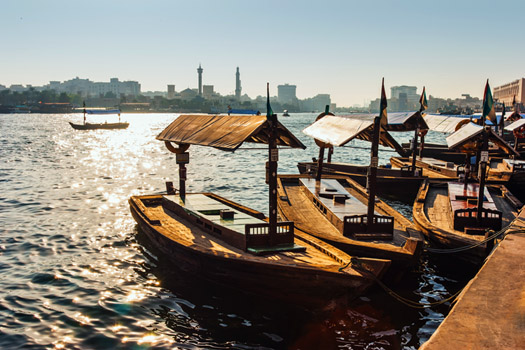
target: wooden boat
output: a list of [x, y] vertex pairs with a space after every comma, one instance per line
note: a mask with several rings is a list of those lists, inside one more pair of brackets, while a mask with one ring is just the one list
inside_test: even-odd
[[69, 122], [71, 126], [75, 129], [80, 130], [106, 129], [126, 129], [129, 125], [130, 124], [126, 122], [112, 123], [94, 123], [76, 124]]
[[[120, 121], [120, 115], [121, 111], [119, 109], [105, 110], [98, 110], [94, 109], [90, 110], [86, 110], [84, 103], [83, 116], [83, 124], [77, 124], [70, 122], [69, 123], [74, 129], [79, 130], [109, 129], [126, 129], [129, 125], [129, 123]], [[101, 115], [118, 114], [119, 122], [115, 123], [90, 123], [86, 122], [86, 114], [95, 115]]]
[[[216, 283], [236, 287], [246, 292], [266, 297], [282, 299], [303, 305], [323, 304], [336, 297], [355, 297], [362, 293], [389, 268], [390, 261], [378, 259], [355, 258], [294, 228], [293, 222], [277, 222], [276, 193], [278, 146], [305, 148], [280, 122], [272, 112], [268, 102], [268, 116], [226, 115], [181, 115], [157, 136], [158, 140], [164, 141], [168, 149], [176, 154], [179, 171], [179, 188], [177, 193], [168, 185], [168, 195], [134, 196], [130, 198], [130, 209], [141, 230], [147, 234], [152, 243], [179, 267]], [[210, 193], [185, 193], [186, 165], [189, 161], [188, 145], [209, 146], [224, 150], [235, 151], [244, 141], [269, 144], [269, 160], [267, 164], [267, 177], [269, 185], [269, 219], [260, 213]]]
[[[424, 178], [421, 169], [411, 164], [407, 164], [399, 169], [394, 169], [382, 166], [377, 166], [376, 183], [378, 193], [387, 198], [400, 200], [412, 203]], [[387, 131], [394, 131], [399, 132], [416, 131], [415, 138], [419, 137], [421, 130], [428, 130], [420, 111], [415, 112], [406, 112], [392, 113], [388, 115], [388, 123], [382, 133], [380, 140], [381, 144], [390, 146], [403, 155], [405, 153], [402, 148]], [[321, 171], [326, 174], [347, 176], [358, 182], [362, 186], [366, 186], [367, 181], [368, 165], [362, 165], [347, 163], [332, 162], [333, 147], [330, 147], [328, 153], [328, 160], [322, 163]], [[318, 172], [319, 166], [319, 160], [316, 162], [302, 162], [298, 163], [298, 169], [301, 174], [314, 174]], [[364, 118], [370, 120], [375, 116], [371, 114], [353, 114], [352, 117], [358, 119]], [[364, 133], [355, 137], [370, 141], [370, 135]], [[333, 115], [326, 112], [319, 115], [316, 120], [318, 120], [325, 115]]]
[[[422, 174], [422, 170], [416, 169], [415, 175], [409, 164], [398, 169], [381, 166], [377, 167], [377, 190], [383, 197], [412, 203], [422, 183], [425, 178]], [[327, 162], [323, 164], [323, 174], [332, 175], [346, 176], [357, 182], [362, 186], [366, 186], [367, 180], [368, 166], [347, 163], [331, 162]], [[316, 162], [298, 162], [299, 173], [313, 175], [317, 173], [318, 165]]]
[[[293, 220], [298, 228], [339, 248], [347, 253], [363, 256], [388, 259], [392, 261], [392, 270], [389, 275], [393, 278], [408, 267], [417, 263], [423, 243], [422, 236], [408, 220], [385, 203], [376, 198], [377, 149], [379, 143], [388, 144], [391, 137], [386, 131], [380, 116], [336, 116], [332, 114], [325, 114], [302, 132], [314, 138], [320, 147], [319, 159], [323, 159], [323, 149], [343, 145], [356, 138], [372, 141], [372, 149], [371, 163], [368, 173], [368, 192], [356, 182], [344, 176], [325, 175], [319, 170], [315, 178], [305, 175], [281, 175], [278, 182], [279, 206], [281, 217], [287, 220]], [[317, 168], [322, 169], [322, 160]]]
[[480, 264], [492, 248], [493, 242], [482, 243], [492, 231], [497, 231], [508, 226], [517, 215], [517, 211], [523, 204], [503, 185], [486, 185], [486, 175], [489, 162], [488, 151], [489, 139], [498, 144], [505, 150], [510, 152], [512, 148], [493, 133], [490, 127], [484, 127], [473, 123], [469, 123], [447, 138], [448, 148], [460, 150], [468, 154], [475, 153], [480, 153], [477, 167], [480, 173], [476, 183], [472, 183], [468, 171], [463, 182], [453, 181], [437, 182], [433, 180], [425, 181], [419, 192], [413, 207], [413, 220], [429, 240], [447, 248], [460, 249], [466, 250], [457, 256], [474, 264]]

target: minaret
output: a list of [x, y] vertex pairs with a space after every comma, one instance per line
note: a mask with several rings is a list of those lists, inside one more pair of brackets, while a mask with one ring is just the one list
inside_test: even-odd
[[200, 64], [199, 63], [199, 68], [197, 69], [198, 75], [198, 92], [199, 96], [202, 96], [202, 75], [203, 69], [202, 69]]
[[239, 67], [237, 67], [236, 74], [236, 84], [235, 95], [237, 100], [240, 100], [241, 94], [241, 85], [240, 76]]

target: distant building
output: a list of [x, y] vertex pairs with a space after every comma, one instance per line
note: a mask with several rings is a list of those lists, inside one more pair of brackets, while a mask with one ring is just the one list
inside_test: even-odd
[[6, 86], [0, 84], [0, 91], [8, 89], [6, 87]]
[[296, 91], [296, 85], [292, 85], [286, 84], [284, 85], [278, 85], [278, 102], [282, 104], [288, 103], [290, 104], [295, 103], [297, 102]]
[[212, 85], [203, 85], [202, 92], [203, 90], [203, 97], [206, 98], [211, 98], [213, 96], [214, 92], [214, 86]]
[[167, 85], [167, 98], [169, 99], [173, 99], [175, 96], [175, 85]]
[[191, 100], [195, 98], [195, 97], [199, 95], [198, 92], [198, 91], [188, 88], [184, 90], [183, 90], [179, 93], [182, 100]]
[[197, 67], [198, 77], [198, 95], [201, 96], [202, 96], [202, 76], [203, 70], [200, 64], [199, 65], [198, 69]]
[[520, 103], [521, 104], [525, 103], [525, 87], [524, 89], [525, 82], [525, 78], [521, 78], [514, 81], [494, 88], [494, 99], [498, 100], [498, 102], [504, 102], [506, 106], [511, 106], [514, 98], [516, 103]]
[[300, 110], [306, 112], [324, 112], [327, 105], [331, 105], [331, 99], [329, 94], [319, 94], [314, 97], [305, 99], [306, 100], [300, 100]]
[[43, 87], [45, 89], [54, 90], [59, 93], [63, 92], [71, 94], [78, 94], [85, 97], [93, 96], [95, 97], [109, 93], [113, 93], [117, 97], [124, 95], [138, 96], [141, 92], [139, 83], [135, 81], [125, 81], [121, 82], [118, 78], [111, 78], [109, 83], [105, 82], [93, 82], [87, 79], [81, 79], [77, 77], [62, 83], [58, 81], [52, 81], [47, 85]]
[[241, 83], [240, 76], [239, 67], [237, 67], [236, 72], [236, 84], [235, 95], [237, 100], [240, 100], [241, 96], [241, 92], [242, 88], [241, 87]]

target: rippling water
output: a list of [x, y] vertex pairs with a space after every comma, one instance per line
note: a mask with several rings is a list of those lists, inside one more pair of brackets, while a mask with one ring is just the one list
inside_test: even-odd
[[[182, 276], [174, 266], [166, 265], [143, 241], [130, 214], [127, 199], [132, 195], [164, 191], [166, 179], [176, 181], [177, 168], [174, 157], [154, 137], [175, 118], [170, 114], [137, 114], [124, 117], [131, 123], [127, 130], [78, 131], [71, 128], [67, 121], [81, 122], [82, 115], [0, 115], [0, 274], [2, 285], [0, 292], [0, 348], [131, 349], [167, 348], [198, 349], [202, 348], [221, 349], [339, 348], [350, 349], [415, 349], [431, 335], [449, 310], [450, 304], [415, 311], [394, 300], [379, 288], [352, 302], [315, 312], [255, 299], [234, 290], [222, 290], [204, 283], [195, 276]], [[207, 148], [191, 146], [188, 170], [188, 191], [212, 191], [267, 213], [264, 167], [267, 151], [254, 149], [229, 153]], [[463, 287], [473, 272], [424, 255], [418, 269], [409, 273], [394, 289], [407, 298], [424, 302], [435, 301], [447, 297]], [[318, 149], [300, 131], [315, 119], [315, 114], [297, 114], [280, 120], [308, 146], [308, 150], [284, 150], [280, 152], [280, 172], [296, 173], [296, 161], [306, 161], [317, 155]], [[370, 158], [367, 144], [356, 141], [353, 145], [364, 149], [337, 148], [333, 160], [367, 164]], [[394, 206], [408, 216], [412, 210], [409, 205], [393, 202]], [[385, 164], [393, 153], [382, 151], [380, 161]], [[408, 140], [412, 135], [395, 135], [398, 140]]]

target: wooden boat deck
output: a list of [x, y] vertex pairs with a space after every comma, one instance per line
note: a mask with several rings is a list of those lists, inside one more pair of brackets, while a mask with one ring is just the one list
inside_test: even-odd
[[[203, 230], [187, 221], [169, 210], [164, 208], [159, 200], [153, 201], [142, 201], [144, 204], [144, 213], [151, 220], [157, 220], [167, 238], [185, 246], [202, 252], [213, 253], [214, 255], [232, 258], [237, 257], [246, 256], [246, 252], [242, 250], [226, 244], [219, 238], [208, 234]], [[249, 260], [255, 261], [285, 264], [300, 264], [311, 265], [312, 263], [321, 265], [330, 266], [334, 269], [339, 268], [342, 261], [339, 261], [317, 249], [313, 249], [304, 242], [297, 238], [296, 244], [308, 247], [305, 252], [281, 252], [268, 254], [263, 256], [249, 255]], [[191, 195], [187, 195], [187, 199], [191, 198], [189, 206], [203, 204], [210, 209], [213, 208], [226, 207], [230, 209], [234, 209], [212, 199], [208, 197], [209, 201], [203, 198], [205, 194], [195, 194]], [[257, 222], [265, 222], [265, 221], [255, 218], [251, 218]], [[244, 217], [249, 215], [239, 212], [245, 221]]]
[[[479, 183], [468, 183], [466, 189], [463, 183], [458, 183], [448, 182], [448, 191], [452, 212], [456, 212], [457, 210], [477, 207], [477, 202], [479, 191]], [[488, 189], [485, 186], [484, 190], [484, 194], [483, 207], [488, 209], [497, 210], [497, 208]]]
[[[345, 236], [340, 232], [312, 201], [306, 193], [307, 189], [303, 185], [301, 180], [310, 178], [306, 175], [280, 175], [278, 179], [279, 209], [282, 218], [294, 222], [296, 228], [321, 239], [333, 245], [346, 252], [354, 255], [390, 259], [394, 261], [405, 261], [412, 260], [422, 244], [422, 237], [418, 231], [413, 228], [412, 223], [381, 201], [377, 199], [375, 212], [380, 215], [386, 215], [394, 217], [394, 234], [392, 240], [368, 240], [364, 241]], [[339, 192], [350, 195], [353, 199], [349, 207], [356, 206], [361, 213], [364, 207], [366, 213], [367, 194], [356, 190], [357, 183], [344, 177], [336, 177], [339, 185], [335, 187]], [[331, 202], [336, 208], [341, 204]], [[354, 199], [361, 204], [353, 203]]]
[[[465, 246], [468, 242], [472, 243], [483, 240], [485, 237], [482, 235], [472, 235], [459, 230], [454, 230], [453, 213], [447, 185], [443, 184], [431, 186], [428, 190], [424, 206], [424, 213], [432, 224], [444, 230], [466, 242]], [[507, 227], [516, 216], [516, 209], [502, 195], [498, 195], [495, 191], [487, 188], [492, 198], [494, 207], [498, 210], [502, 212], [502, 227]]]

